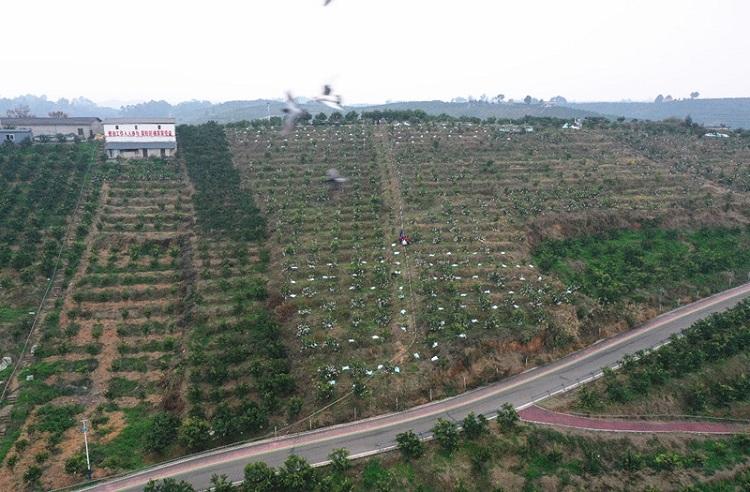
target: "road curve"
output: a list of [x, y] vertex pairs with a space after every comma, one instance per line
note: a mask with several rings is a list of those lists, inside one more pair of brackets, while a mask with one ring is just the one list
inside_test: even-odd
[[491, 418], [503, 403], [508, 402], [521, 410], [552, 394], [568, 390], [599, 376], [601, 368], [615, 366], [624, 355], [660, 346], [671, 336], [710, 314], [728, 309], [750, 295], [750, 282], [687, 305], [659, 316], [637, 328], [597, 343], [548, 365], [533, 369], [491, 385], [468, 391], [457, 396], [411, 408], [403, 411], [301, 433], [213, 450], [183, 458], [87, 487], [82, 490], [109, 491], [140, 491], [149, 480], [170, 477], [191, 482], [196, 489], [208, 487], [212, 474], [225, 474], [234, 482], [242, 479], [244, 466], [251, 461], [263, 461], [272, 466], [280, 466], [290, 454], [300, 455], [313, 464], [326, 463], [328, 454], [335, 448], [345, 448], [355, 457], [370, 455], [394, 448], [397, 434], [411, 429], [426, 437], [438, 418], [461, 420], [470, 412], [481, 413]]

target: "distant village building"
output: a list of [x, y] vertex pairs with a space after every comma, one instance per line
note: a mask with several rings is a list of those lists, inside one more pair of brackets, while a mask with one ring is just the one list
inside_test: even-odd
[[567, 122], [561, 127], [564, 129], [571, 129], [578, 130], [582, 129], [583, 125], [583, 121], [579, 118], [576, 118], [573, 123], [569, 123]]
[[31, 141], [33, 136], [31, 129], [19, 128], [17, 129], [0, 129], [0, 144], [10, 143], [19, 144], [23, 143], [25, 141]]
[[31, 130], [35, 138], [42, 137], [55, 137], [59, 135], [63, 135], [67, 137], [77, 137], [82, 139], [93, 138], [98, 134], [102, 134], [102, 120], [97, 117], [26, 117], [22, 118], [0, 118], [0, 126], [5, 129], [14, 128], [22, 128]]
[[533, 126], [527, 125], [522, 126], [511, 124], [498, 125], [497, 130], [498, 132], [507, 133], [530, 133], [534, 132]]
[[175, 120], [171, 118], [113, 118], [104, 121], [105, 150], [108, 158], [139, 158], [158, 157], [165, 158], [174, 156], [177, 146], [176, 141]]
[[717, 132], [709, 132], [704, 135], [704, 137], [713, 138], [729, 138], [729, 135], [725, 133]]

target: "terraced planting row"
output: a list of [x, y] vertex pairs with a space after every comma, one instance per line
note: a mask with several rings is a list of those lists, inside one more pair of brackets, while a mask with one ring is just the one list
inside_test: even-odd
[[196, 234], [192, 244], [194, 261], [194, 290], [189, 295], [192, 301], [186, 396], [189, 405], [180, 433], [180, 444], [187, 449], [199, 449], [256, 436], [285, 424], [287, 406], [297, 405], [289, 398], [295, 390], [295, 381], [290, 374], [286, 348], [281, 339], [276, 321], [267, 308], [268, 296], [265, 274], [268, 263], [268, 252], [262, 248], [266, 225], [248, 190], [242, 189], [238, 172], [232, 165], [223, 128], [212, 123], [195, 127], [180, 127], [179, 136], [188, 172], [195, 188], [194, 198], [197, 215]]
[[[579, 285], [565, 283], [543, 274], [530, 258], [537, 239], [532, 234], [540, 223], [549, 227], [545, 232], [554, 236], [554, 222], [595, 222], [598, 215], [618, 217], [625, 224], [630, 216], [657, 219], [691, 214], [696, 199], [705, 205], [705, 196], [712, 200], [714, 195], [703, 187], [704, 181], [691, 179], [632, 151], [603, 131], [564, 131], [553, 129], [510, 135], [485, 126], [397, 127], [381, 137], [399, 168], [409, 229], [416, 240], [413, 249], [421, 277], [420, 290], [425, 302], [423, 320], [430, 335], [426, 341], [437, 348], [436, 342], [452, 340], [453, 353], [430, 352], [454, 361], [461, 352], [469, 356], [465, 367], [475, 362], [480, 369], [488, 365], [488, 355], [493, 352], [503, 358], [494, 361], [501, 371], [516, 370], [529, 354], [564, 349], [581, 338], [590, 340], [600, 334], [601, 319], [587, 319], [577, 310]], [[467, 351], [461, 344], [474, 348]]]
[[[184, 275], [190, 268], [190, 231], [192, 220], [191, 193], [178, 164], [158, 161], [136, 161], [122, 165], [103, 164], [97, 169], [98, 179], [104, 178], [98, 213], [80, 267], [68, 287], [64, 299], [45, 319], [41, 340], [34, 352], [37, 361], [22, 372], [21, 402], [25, 395], [44, 394], [45, 405], [35, 407], [15, 444], [10, 477], [19, 487], [27, 470], [43, 469], [44, 483], [60, 485], [83, 475], [86, 463], [82, 459], [81, 435], [76, 422], [87, 417], [91, 424], [90, 446], [97, 475], [133, 466], [143, 454], [143, 449], [132, 449], [123, 456], [112, 456], [105, 451], [109, 442], [121, 440], [128, 414], [154, 408], [182, 410], [182, 373], [178, 369], [183, 349], [183, 332], [186, 324], [183, 298], [189, 281]], [[39, 425], [47, 413], [55, 416], [49, 429]]]
[[[0, 146], [0, 357], [9, 357], [15, 362], [47, 285], [47, 278], [51, 275], [87, 170], [94, 159], [95, 146], [91, 144], [74, 145]], [[6, 382], [13, 367], [0, 371], [0, 381]], [[80, 232], [85, 236], [87, 227], [84, 223]], [[80, 251], [70, 251], [69, 255], [80, 255]]]
[[[702, 293], [683, 288], [662, 305], [647, 285], [647, 295], [612, 305], [605, 299], [593, 297], [555, 272], [544, 273], [532, 258], [544, 240], [643, 225], [696, 228], [717, 220], [723, 225], [745, 223], [747, 214], [737, 213], [748, 198], [740, 195], [729, 209], [708, 181], [659, 162], [619, 137], [620, 126], [595, 125], [580, 132], [546, 124], [528, 133], [520, 126], [432, 122], [411, 124], [304, 127], [286, 139], [259, 127], [235, 128], [229, 132], [235, 162], [269, 220], [271, 296], [278, 292], [284, 302], [276, 307], [289, 346], [295, 349], [295, 380], [315, 383], [318, 402], [311, 402], [312, 409], [362, 386], [377, 390], [379, 406], [396, 408], [398, 398], [422, 401], [441, 392], [461, 391], [466, 385], [511, 374], [653, 315], [681, 296], [690, 298]], [[323, 178], [330, 167], [352, 180], [339, 186], [328, 185]], [[414, 242], [405, 248], [395, 241], [402, 226]], [[397, 371], [401, 376], [367, 380], [367, 376]], [[356, 366], [365, 368], [363, 378], [350, 378]], [[625, 310], [627, 323], [614, 315]]]
[[[366, 405], [362, 399], [367, 395], [382, 394], [387, 385], [396, 394], [403, 362], [415, 337], [404, 249], [396, 243], [399, 232], [393, 218], [395, 204], [390, 192], [386, 169], [378, 161], [370, 130], [361, 126], [323, 128], [307, 127], [286, 139], [268, 131], [241, 129], [230, 133], [234, 162], [253, 191], [269, 222], [268, 246], [270, 254], [269, 273], [270, 291], [276, 314], [283, 324], [285, 341], [293, 352], [295, 381], [307, 387], [305, 411], [319, 407], [353, 391], [356, 405], [386, 408], [393, 402], [371, 397]], [[348, 179], [347, 183], [337, 184], [325, 182], [326, 171], [332, 168]]]
[[[677, 172], [690, 174], [708, 181], [727, 191], [746, 192], [750, 191], [750, 137], [747, 133], [733, 132], [726, 130], [708, 131], [689, 122], [672, 121], [664, 123], [631, 123], [618, 128], [616, 132], [617, 138], [655, 161], [670, 165]], [[706, 133], [720, 133], [729, 136], [725, 138], [705, 137]], [[733, 193], [724, 193], [724, 203], [732, 204]]]

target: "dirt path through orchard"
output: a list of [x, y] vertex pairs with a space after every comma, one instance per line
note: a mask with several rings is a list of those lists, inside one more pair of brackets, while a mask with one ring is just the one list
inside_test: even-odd
[[[393, 153], [393, 143], [387, 134], [387, 128], [379, 127], [373, 130], [373, 140], [375, 145], [378, 162], [381, 170], [384, 189], [384, 198], [391, 215], [390, 220], [384, 223], [384, 230], [388, 246], [397, 241], [398, 232], [389, 229], [387, 224], [395, 224], [408, 235], [404, 220], [404, 203], [401, 193], [401, 180]], [[396, 352], [392, 361], [396, 363], [400, 363], [409, 356], [410, 350], [419, 337], [419, 333], [415, 315], [418, 304], [414, 291], [413, 284], [418, 277], [409, 253], [409, 246], [396, 244], [404, 264], [401, 273], [406, 285], [408, 298], [406, 315], [408, 322], [406, 335], [407, 345], [397, 339], [396, 346]], [[393, 257], [393, 251], [389, 254]]]

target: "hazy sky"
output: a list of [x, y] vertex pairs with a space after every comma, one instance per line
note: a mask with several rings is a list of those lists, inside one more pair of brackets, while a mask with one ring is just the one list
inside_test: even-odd
[[704, 97], [750, 96], [750, 1], [626, 0], [616, 1], [386, 0], [335, 0], [326, 8], [321, 0], [172, 1], [168, 0], [80, 0], [73, 2], [47, 0], [17, 5], [0, 30], [9, 47], [0, 51], [0, 96], [46, 94], [51, 98], [85, 96], [98, 102], [162, 99], [174, 102], [190, 99], [224, 100], [281, 97], [288, 88], [297, 95], [311, 96], [327, 81], [350, 103], [435, 99], [498, 93], [517, 99], [529, 94], [546, 99], [558, 94], [574, 100], [652, 100], [658, 92], [684, 98], [695, 89]]

